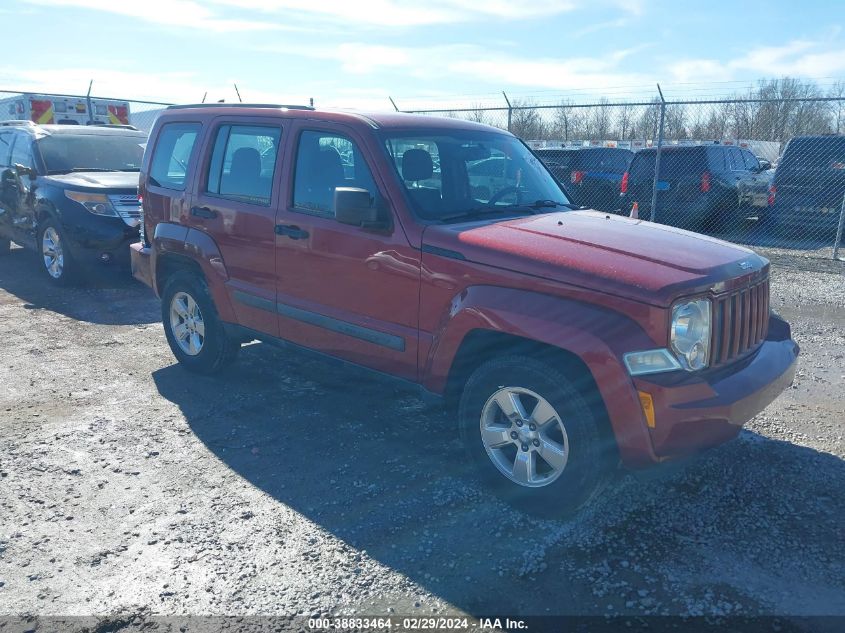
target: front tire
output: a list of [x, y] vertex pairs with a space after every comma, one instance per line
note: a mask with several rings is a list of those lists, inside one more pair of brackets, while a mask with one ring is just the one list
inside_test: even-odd
[[468, 380], [459, 404], [459, 422], [461, 439], [480, 476], [500, 497], [519, 508], [541, 516], [559, 516], [571, 514], [594, 497], [608, 480], [614, 466], [611, 441], [600, 417], [590, 405], [591, 390], [586, 381], [574, 380], [553, 366], [526, 356], [509, 356], [488, 361], [477, 369]]
[[78, 266], [71, 253], [63, 228], [58, 221], [51, 218], [39, 226], [38, 236], [39, 260], [41, 264], [41, 269], [46, 275], [49, 281], [55, 285], [64, 286], [72, 285], [79, 280]]
[[218, 373], [234, 361], [240, 348], [240, 343], [229, 338], [219, 318], [205, 280], [198, 275], [188, 271], [176, 272], [166, 283], [162, 296], [162, 319], [168, 344], [179, 363], [189, 370], [201, 374], [211, 374]]

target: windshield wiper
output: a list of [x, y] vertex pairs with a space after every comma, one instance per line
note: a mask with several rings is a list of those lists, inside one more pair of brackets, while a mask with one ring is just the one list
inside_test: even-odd
[[69, 172], [116, 172], [122, 170], [102, 168], [86, 167], [78, 167], [76, 168], [72, 168]]
[[547, 200], [542, 199], [529, 203], [519, 203], [508, 205], [501, 207], [506, 209], [521, 208], [535, 210], [550, 208], [563, 207], [571, 209], [577, 209], [578, 207], [569, 203], [564, 203], [552, 200]]
[[438, 218], [441, 222], [446, 223], [465, 219], [469, 220], [484, 217], [490, 215], [506, 213], [512, 212], [514, 209], [510, 206], [492, 207], [483, 207], [470, 209], [454, 214]]

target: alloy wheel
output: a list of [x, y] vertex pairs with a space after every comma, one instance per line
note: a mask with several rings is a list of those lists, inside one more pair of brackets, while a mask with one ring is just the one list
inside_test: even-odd
[[201, 352], [205, 339], [205, 325], [202, 313], [196, 301], [188, 294], [184, 292], [177, 292], [173, 297], [170, 304], [170, 324], [172, 333], [181, 350], [187, 355], [195, 356]]
[[562, 474], [569, 458], [569, 440], [561, 417], [547, 400], [533, 391], [519, 387], [501, 387], [488, 399], [482, 410], [480, 423], [481, 439], [488, 456], [499, 471], [514, 483], [527, 487], [542, 487], [550, 484]]
[[62, 244], [57, 230], [53, 226], [48, 226], [45, 230], [42, 237], [42, 254], [45, 267], [49, 275], [56, 280], [60, 279], [64, 271], [64, 256]]

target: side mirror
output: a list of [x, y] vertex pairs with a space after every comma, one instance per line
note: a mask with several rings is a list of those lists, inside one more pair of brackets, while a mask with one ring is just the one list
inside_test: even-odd
[[24, 165], [15, 163], [14, 168], [16, 172], [19, 176], [28, 176], [30, 180], [35, 180], [37, 177], [37, 173], [33, 168], [24, 166]]
[[766, 171], [772, 168], [772, 166], [771, 162], [765, 159], [758, 159], [758, 161], [760, 165], [760, 171]]
[[384, 222], [380, 221], [377, 207], [373, 198], [369, 191], [365, 189], [349, 187], [336, 187], [334, 196], [335, 219], [339, 222], [350, 225], [366, 228], [384, 228]]

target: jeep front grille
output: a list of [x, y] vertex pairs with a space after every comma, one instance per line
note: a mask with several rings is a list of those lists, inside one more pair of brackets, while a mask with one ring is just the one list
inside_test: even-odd
[[724, 365], [756, 349], [766, 337], [769, 323], [769, 280], [767, 279], [750, 286], [715, 299], [713, 305], [713, 313], [714, 319], [711, 346], [711, 366]]

